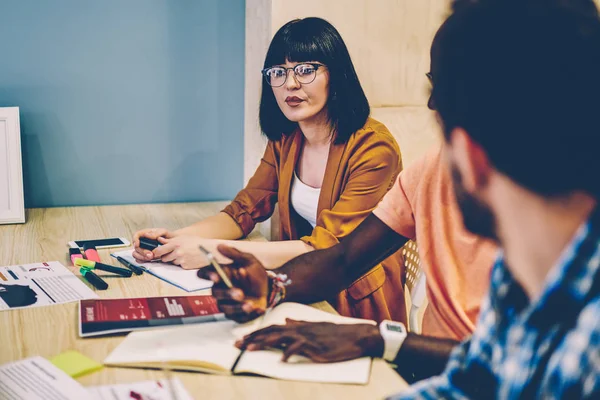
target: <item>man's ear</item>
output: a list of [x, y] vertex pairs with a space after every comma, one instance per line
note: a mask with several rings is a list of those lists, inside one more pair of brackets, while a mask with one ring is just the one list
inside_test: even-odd
[[451, 132], [449, 141], [451, 146], [454, 163], [461, 175], [462, 179], [462, 185], [468, 192], [473, 193], [481, 189], [486, 186], [489, 180], [492, 170], [487, 154], [481, 145], [475, 142], [463, 128], [456, 128]]

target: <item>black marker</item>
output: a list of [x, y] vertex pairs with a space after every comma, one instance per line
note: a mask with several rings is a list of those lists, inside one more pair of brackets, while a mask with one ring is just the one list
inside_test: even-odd
[[140, 243], [140, 247], [143, 249], [147, 250], [152, 251], [156, 248], [162, 244], [156, 240], [151, 239], [144, 237], [139, 238]]
[[97, 289], [100, 290], [105, 290], [108, 288], [108, 284], [98, 276], [91, 271], [91, 269], [85, 267], [81, 267], [80, 270], [81, 275], [93, 286]]
[[127, 267], [133, 271], [136, 275], [140, 275], [144, 273], [144, 268], [134, 264], [123, 258], [119, 256], [116, 257], [119, 262]]

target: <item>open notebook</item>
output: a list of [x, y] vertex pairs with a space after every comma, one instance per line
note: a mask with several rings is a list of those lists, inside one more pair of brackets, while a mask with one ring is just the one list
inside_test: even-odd
[[209, 323], [198, 325], [132, 333], [104, 360], [104, 364], [111, 366], [133, 367], [166, 368], [221, 374], [255, 374], [278, 379], [327, 383], [360, 384], [367, 384], [370, 376], [371, 358], [362, 358], [345, 362], [324, 364], [313, 363], [305, 358], [293, 356], [287, 363], [281, 361], [282, 353], [276, 350], [266, 351], [243, 352], [234, 346], [235, 340], [253, 331], [272, 325], [283, 325], [286, 318], [306, 321], [345, 324], [376, 323], [372, 321], [344, 317], [321, 311], [309, 306], [293, 303], [284, 303], [272, 310], [266, 315], [248, 324], [239, 325], [231, 321]]
[[139, 263], [132, 255], [133, 249], [111, 253], [111, 256], [115, 258], [119, 256], [130, 262], [143, 268], [148, 273], [184, 290], [190, 292], [212, 288], [212, 281], [202, 279], [197, 276], [198, 269], [186, 270], [176, 265], [159, 262], [155, 262]]

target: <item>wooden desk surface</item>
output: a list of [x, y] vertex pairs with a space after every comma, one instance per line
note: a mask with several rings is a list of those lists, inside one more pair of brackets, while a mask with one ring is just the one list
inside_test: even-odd
[[[179, 228], [220, 211], [226, 202], [200, 203], [33, 209], [27, 210], [27, 223], [23, 225], [0, 225], [0, 266], [57, 260], [66, 266], [70, 266], [67, 241], [111, 237], [124, 237], [130, 239], [136, 230], [149, 227]], [[37, 355], [49, 358], [68, 350], [76, 350], [100, 362], [120, 343], [123, 337], [94, 338], [80, 339], [77, 332], [77, 302], [61, 305], [0, 312], [0, 364]], [[290, 399], [379, 399], [402, 390], [407, 385], [384, 361], [376, 360], [373, 364], [372, 376], [368, 386], [305, 383], [246, 376], [229, 377], [195, 373], [177, 372], [173, 374], [181, 380], [195, 399], [263, 399], [267, 398]], [[148, 274], [125, 279], [121, 278], [108, 279], [109, 290], [97, 292], [103, 298], [140, 297], [170, 295], [186, 295], [187, 293]], [[104, 368], [103, 370], [77, 379], [85, 386], [132, 382], [165, 377], [161, 371], [115, 368]], [[108, 263], [110, 250], [99, 250], [101, 259]], [[250, 240], [265, 240], [257, 233], [252, 233]], [[318, 308], [331, 309], [326, 303], [319, 303]], [[70, 268], [74, 273], [79, 274], [75, 268]]]

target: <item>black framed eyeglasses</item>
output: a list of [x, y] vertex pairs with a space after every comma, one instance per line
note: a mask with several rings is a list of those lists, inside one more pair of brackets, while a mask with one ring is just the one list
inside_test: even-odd
[[288, 77], [288, 71], [291, 70], [294, 72], [295, 78], [300, 84], [310, 84], [316, 79], [317, 71], [320, 67], [327, 67], [323, 64], [317, 63], [303, 63], [297, 65], [292, 68], [287, 68], [280, 66], [276, 66], [263, 69], [261, 72], [265, 78], [266, 82], [273, 87], [280, 87], [284, 85]]
[[433, 76], [431, 72], [428, 72], [424, 75], [426, 75], [432, 87], [431, 93], [429, 97], [427, 105], [430, 110], [436, 110], [435, 104], [433, 98], [433, 87], [434, 83], [433, 80]]

